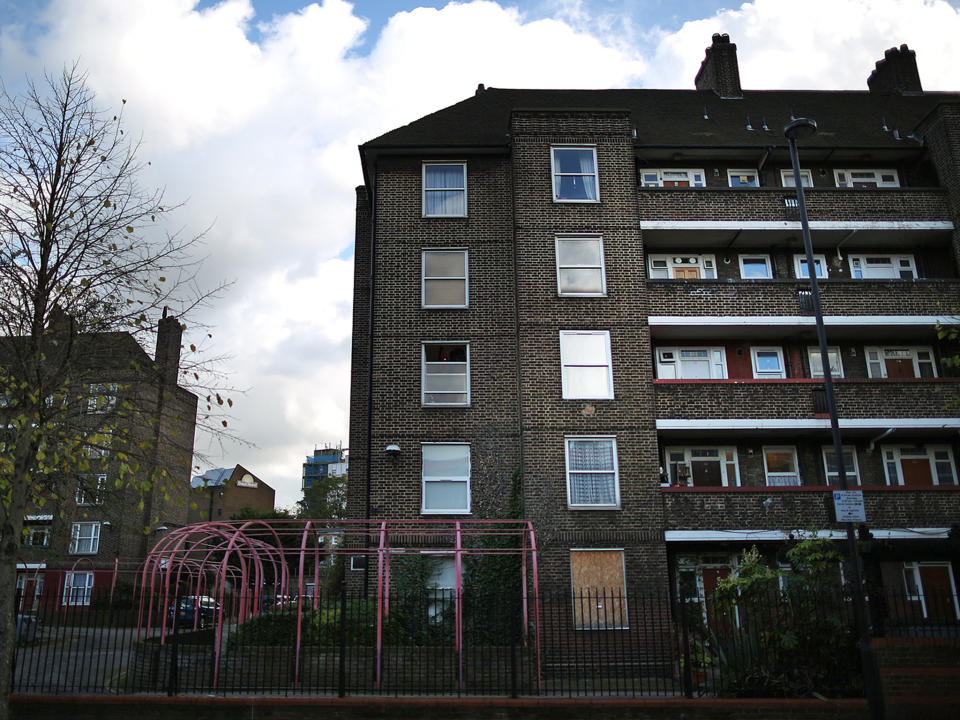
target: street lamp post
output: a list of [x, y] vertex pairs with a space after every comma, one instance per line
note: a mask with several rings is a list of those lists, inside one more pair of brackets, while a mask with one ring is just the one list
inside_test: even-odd
[[[810, 281], [812, 302], [814, 311], [827, 405], [840, 488], [844, 491], [848, 490], [848, 485], [844, 463], [834, 391], [822, 311], [820, 303], [816, 269], [801, 177], [796, 141], [813, 135], [817, 129], [816, 121], [806, 118], [795, 118], [784, 127], [784, 133], [788, 141], [798, 205], [807, 270]], [[884, 702], [876, 658], [871, 641], [871, 632], [864, 594], [860, 561], [854, 524], [846, 521], [846, 542], [847, 554], [852, 576], [854, 613], [864, 680], [865, 695], [868, 702], [871, 720], [882, 720], [885, 716]]]

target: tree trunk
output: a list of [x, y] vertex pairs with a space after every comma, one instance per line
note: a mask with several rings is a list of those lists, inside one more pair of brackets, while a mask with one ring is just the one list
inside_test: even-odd
[[0, 720], [8, 720], [14, 654], [16, 646], [15, 604], [16, 594], [17, 564], [23, 527], [24, 515], [26, 511], [27, 479], [21, 470], [14, 474], [10, 491], [10, 502], [3, 508], [5, 515], [0, 533]]

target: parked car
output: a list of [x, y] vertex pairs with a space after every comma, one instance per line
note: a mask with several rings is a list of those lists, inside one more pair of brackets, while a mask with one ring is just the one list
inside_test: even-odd
[[[176, 616], [177, 625], [183, 628], [191, 628], [195, 625], [202, 628], [212, 624], [220, 610], [220, 605], [213, 597], [205, 596], [189, 596], [183, 598], [171, 605], [168, 611], [168, 621], [172, 622]], [[195, 623], [195, 614], [199, 610], [197, 623]]]

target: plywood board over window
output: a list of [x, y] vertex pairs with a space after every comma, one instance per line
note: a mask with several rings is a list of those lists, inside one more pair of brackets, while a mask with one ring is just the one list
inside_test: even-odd
[[575, 629], [621, 629], [629, 627], [625, 583], [624, 558], [623, 549], [572, 549], [571, 554], [571, 579]]

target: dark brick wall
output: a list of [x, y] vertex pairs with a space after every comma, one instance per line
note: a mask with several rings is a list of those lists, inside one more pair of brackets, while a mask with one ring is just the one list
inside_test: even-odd
[[[541, 579], [545, 582], [569, 583], [569, 547], [624, 547], [628, 583], [643, 582], [662, 587], [666, 580], [666, 562], [657, 485], [656, 437], [653, 429], [651, 367], [634, 359], [650, 357], [650, 338], [645, 322], [645, 296], [637, 275], [644, 262], [642, 245], [636, 242], [639, 232], [630, 121], [626, 113], [522, 112], [513, 114], [511, 128], [516, 212], [519, 342], [524, 451], [524, 487], [527, 516], [533, 518], [543, 550]], [[614, 435], [617, 442], [621, 504], [620, 510], [568, 510], [564, 441], [565, 435]], [[613, 363], [614, 400], [566, 400], [562, 398], [559, 339], [560, 330], [609, 330]], [[557, 296], [554, 239], [560, 233], [599, 233], [603, 235], [607, 288], [606, 297], [574, 298]], [[553, 203], [550, 166], [551, 144], [587, 144], [597, 146], [600, 203]]]
[[[367, 343], [371, 301], [374, 309], [373, 422], [370, 463], [372, 517], [417, 517], [420, 513], [420, 442], [470, 442], [474, 517], [500, 516], [506, 511], [510, 476], [522, 464], [525, 514], [534, 521], [541, 547], [541, 582], [569, 583], [569, 548], [624, 547], [629, 582], [667, 583], [663, 527], [803, 526], [827, 522], [821, 450], [828, 433], [815, 431], [802, 438], [756, 434], [737, 438], [742, 484], [757, 491], [705, 492], [661, 490], [655, 418], [814, 417], [812, 392], [820, 382], [654, 383], [652, 333], [661, 345], [718, 344], [748, 348], [753, 339], [699, 326], [688, 340], [676, 328], [648, 327], [648, 316], [804, 315], [797, 292], [809, 283], [793, 280], [793, 254], [799, 250], [799, 232], [791, 222], [756, 251], [770, 253], [776, 280], [740, 281], [736, 252], [699, 246], [695, 234], [640, 229], [645, 220], [783, 221], [792, 190], [779, 187], [779, 166], [767, 165], [759, 189], [727, 189], [726, 166], [749, 167], [754, 161], [693, 162], [685, 166], [705, 167], [708, 189], [637, 189], [637, 169], [658, 164], [639, 159], [630, 116], [620, 111], [514, 110], [506, 154], [458, 156], [378, 155], [374, 209], [362, 188], [358, 190], [351, 431], [350, 515], [364, 517], [367, 469]], [[812, 221], [960, 221], [960, 110], [943, 106], [923, 129], [939, 177], [924, 160], [896, 165], [904, 189], [835, 189], [831, 168], [812, 167], [815, 187], [806, 194]], [[946, 315], [960, 294], [956, 232], [943, 231], [885, 251], [913, 252], [922, 281], [857, 281], [849, 278], [848, 253], [878, 250], [861, 237], [828, 254], [830, 279], [820, 283], [825, 315]], [[956, 384], [945, 380], [908, 382], [866, 380], [863, 344], [937, 345], [934, 328], [912, 329], [909, 338], [887, 329], [849, 339], [843, 330], [828, 331], [833, 342], [840, 336], [846, 378], [836, 384], [841, 417], [955, 417], [948, 399], [956, 394]], [[617, 439], [621, 504], [618, 510], [578, 511], [567, 509], [564, 436], [608, 434]], [[613, 361], [614, 399], [563, 400], [558, 336], [561, 330], [609, 330]], [[423, 408], [420, 404], [420, 343], [425, 340], [470, 341], [472, 402], [469, 408]], [[558, 297], [554, 237], [575, 232], [603, 235], [607, 290], [605, 297]], [[460, 310], [423, 310], [420, 306], [420, 254], [423, 248], [466, 247], [470, 254], [470, 308]], [[885, 490], [868, 492], [868, 517], [882, 527], [944, 525], [957, 511], [955, 490]], [[552, 144], [592, 145], [598, 150], [599, 203], [553, 203], [549, 152]], [[468, 161], [469, 218], [421, 218], [420, 175], [422, 160]], [[645, 281], [645, 252], [675, 252], [710, 252], [716, 255], [719, 281]], [[760, 448], [797, 442], [803, 482], [817, 490], [765, 488]], [[809, 376], [806, 347], [813, 343], [813, 325], [788, 328], [772, 344], [784, 345], [793, 377]], [[879, 452], [864, 451], [871, 434], [844, 438], [859, 447], [861, 473], [868, 485], [883, 481]], [[731, 434], [720, 428], [692, 439], [697, 444], [729, 445]], [[373, 292], [369, 281], [371, 212], [375, 221], [376, 255]], [[950, 442], [954, 439], [913, 434], [897, 442]], [[770, 492], [778, 500], [769, 515], [757, 509]], [[383, 450], [391, 442], [401, 445], [400, 455], [388, 457]], [[665, 435], [658, 446], [692, 444]]]
[[[421, 156], [387, 158], [379, 164], [375, 218], [377, 239], [373, 304], [375, 308], [374, 340], [371, 517], [420, 517], [421, 502], [421, 442], [463, 442], [471, 445], [471, 496], [473, 517], [502, 517], [507, 514], [511, 476], [520, 465], [517, 396], [512, 219], [509, 163], [502, 157], [468, 159], [468, 218], [422, 218], [421, 213]], [[470, 343], [471, 407], [442, 408], [421, 406], [421, 342], [454, 339]], [[369, 239], [358, 223], [357, 279], [360, 305], [355, 314], [351, 449], [351, 478], [365, 479], [367, 314], [362, 293], [368, 288]], [[464, 309], [421, 309], [421, 254], [424, 248], [467, 248], [469, 255], [469, 307]], [[363, 491], [352, 481], [349, 499], [351, 517], [363, 517]], [[388, 444], [399, 444], [402, 451], [394, 458], [383, 451]], [[365, 199], [358, 205], [366, 221]]]

